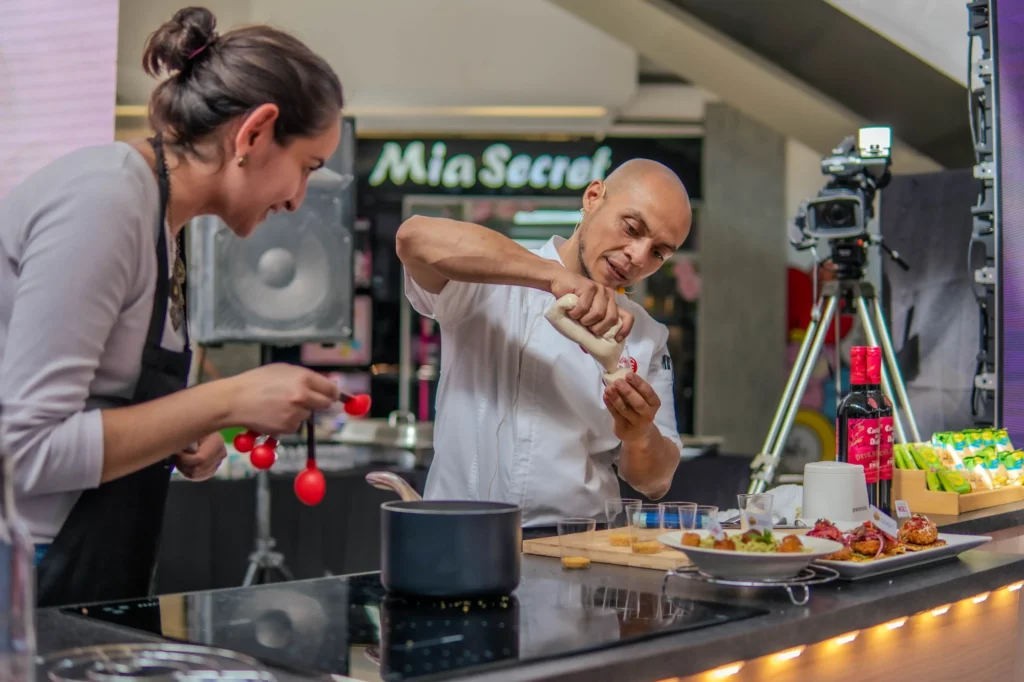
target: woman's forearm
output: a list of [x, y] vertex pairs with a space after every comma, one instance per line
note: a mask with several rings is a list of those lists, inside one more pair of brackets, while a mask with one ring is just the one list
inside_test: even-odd
[[211, 433], [230, 426], [233, 384], [230, 378], [207, 383], [148, 402], [102, 411], [104, 456], [101, 482], [105, 482], [116, 479], [142, 469], [180, 451], [190, 444]]
[[540, 257], [498, 232], [475, 224], [441, 218], [414, 216], [402, 224], [396, 236], [396, 249], [399, 257], [415, 276], [428, 270], [442, 287], [446, 280], [520, 286], [550, 291], [552, 277], [561, 267], [557, 262]]

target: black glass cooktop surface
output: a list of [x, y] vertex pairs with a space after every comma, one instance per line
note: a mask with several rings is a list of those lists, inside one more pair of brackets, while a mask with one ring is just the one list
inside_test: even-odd
[[481, 670], [607, 648], [620, 643], [717, 625], [768, 613], [762, 610], [679, 598], [553, 578], [526, 578], [511, 597], [462, 600], [428, 600], [389, 595], [381, 585], [378, 573], [155, 598], [64, 609], [67, 613], [149, 632], [173, 640], [233, 650], [296, 672], [349, 675], [364, 680], [408, 681], [452, 677]]

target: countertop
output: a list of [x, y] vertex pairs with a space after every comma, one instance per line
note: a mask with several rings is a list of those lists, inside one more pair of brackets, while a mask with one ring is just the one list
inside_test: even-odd
[[1024, 526], [1024, 501], [964, 513], [958, 516], [929, 514], [929, 519], [933, 520], [945, 533], [984, 535], [1019, 526]]
[[[620, 644], [603, 650], [569, 656], [559, 655], [560, 637], [571, 643], [575, 631], [543, 633], [551, 657], [534, 662], [514, 663], [471, 675], [462, 674], [458, 679], [475, 680], [593, 682], [685, 676], [739, 660], [754, 658], [802, 644], [809, 644], [940, 606], [1008, 585], [1024, 576], [1024, 556], [971, 551], [957, 559], [899, 574], [855, 583], [839, 582], [814, 588], [807, 606], [793, 606], [782, 590], [757, 591], [714, 587], [677, 578], [668, 580], [667, 593], [673, 596], [760, 607], [769, 610], [769, 614], [695, 631], [668, 634], [652, 639]], [[559, 590], [580, 590], [583, 586], [658, 593], [663, 582], [662, 572], [596, 564], [586, 571], [564, 572], [557, 560], [527, 555], [523, 557], [523, 579], [557, 581]], [[67, 647], [127, 641], [156, 641], [153, 637], [44, 609], [38, 613], [39, 651], [42, 656]], [[305, 582], [305, 592], [332, 594], [331, 578]], [[266, 588], [248, 588], [254, 602], [259, 602], [258, 591]], [[282, 682], [301, 678], [281, 674]], [[300, 679], [340, 679], [325, 676]]]

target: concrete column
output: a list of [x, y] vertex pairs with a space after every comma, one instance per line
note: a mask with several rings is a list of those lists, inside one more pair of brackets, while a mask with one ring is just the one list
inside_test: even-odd
[[700, 267], [703, 283], [698, 315], [696, 361], [696, 422], [698, 434], [724, 436], [724, 452], [751, 454], [759, 452], [785, 384], [787, 247], [783, 235], [786, 218], [786, 138], [725, 104], [711, 103], [706, 108], [700, 243]]

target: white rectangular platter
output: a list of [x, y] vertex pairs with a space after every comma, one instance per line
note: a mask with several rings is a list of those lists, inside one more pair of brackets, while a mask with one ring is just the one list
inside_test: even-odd
[[991, 538], [986, 536], [947, 534], [940, 533], [939, 538], [945, 540], [947, 544], [941, 547], [906, 553], [900, 555], [864, 562], [838, 561], [819, 560], [815, 563], [832, 568], [839, 572], [841, 578], [847, 580], [856, 580], [874, 577], [954, 558], [960, 554], [989, 542]]

